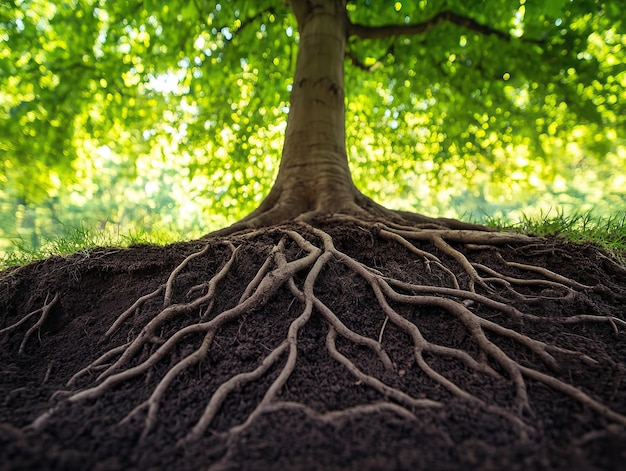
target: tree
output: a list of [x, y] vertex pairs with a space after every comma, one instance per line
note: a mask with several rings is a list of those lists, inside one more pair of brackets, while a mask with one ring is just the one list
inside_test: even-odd
[[[177, 443], [183, 447], [206, 438], [225, 404], [242, 387], [258, 383], [263, 392], [241, 422], [227, 426], [225, 450], [217, 468], [234, 458], [235, 442], [265, 414], [295, 410], [327, 424], [383, 412], [413, 421], [420, 410], [437, 409], [456, 400], [483, 414], [497, 416], [524, 441], [534, 432], [532, 386], [541, 384], [599, 416], [604, 424], [626, 425], [625, 413], [557, 371], [572, 362], [592, 368], [600, 363], [592, 355], [539, 336], [542, 326], [594, 325], [620, 330], [626, 323], [613, 304], [604, 312], [570, 314], [567, 309], [602, 298], [619, 304], [625, 289], [616, 279], [625, 269], [604, 256], [605, 280], [575, 279], [534, 262], [535, 252], [523, 252], [540, 241], [520, 234], [502, 233], [469, 223], [386, 209], [361, 193], [353, 183], [346, 150], [344, 60], [375, 75], [387, 63], [397, 62], [399, 71], [378, 94], [382, 100], [404, 102], [399, 111], [379, 121], [396, 135], [401, 148], [416, 148], [425, 133], [409, 131], [421, 121], [417, 108], [446, 128], [469, 108], [474, 121], [466, 133], [442, 134], [442, 146], [458, 151], [479, 147], [496, 161], [505, 142], [523, 144], [540, 154], [560, 139], [570, 143], [602, 130], [606, 137], [585, 148], [603, 155], [623, 124], [623, 71], [619, 9], [614, 3], [551, 1], [541, 10], [505, 1], [469, 5], [451, 1], [445, 10], [426, 1], [389, 4], [338, 0], [293, 0], [288, 7], [279, 2], [223, 2], [213, 5], [192, 2], [183, 6], [138, 4], [136, 10], [101, 2], [79, 19], [92, 34], [93, 53], [60, 55], [68, 62], [36, 86], [58, 89], [65, 81], [59, 76], [80, 68], [79, 78], [65, 93], [81, 95], [65, 113], [94, 132], [106, 123], [106, 110], [101, 114], [79, 113], [81, 106], [117, 108], [148, 135], [172, 101], [159, 102], [148, 92], [125, 98], [119, 80], [152, 89], [170, 64], [183, 62], [185, 97], [205, 94], [201, 65], [204, 61], [249, 73], [252, 60], [238, 55], [228, 59], [228, 49], [266, 39], [273, 24], [299, 41], [282, 157], [274, 186], [255, 211], [230, 227], [211, 234], [171, 268], [165, 279], [151, 278], [148, 287], [119, 314], [100, 338], [102, 346], [85, 365], [66, 380], [70, 391], [35, 419], [30, 428], [38, 433], [60, 421], [61, 412], [89, 400], [106, 398], [145, 379], [151, 392], [125, 414], [120, 426], [131, 426], [141, 417], [141, 440], [144, 444], [159, 425], [160, 411], [182, 377], [204, 367], [231, 325], [253, 323], [252, 335], [263, 335], [263, 313], [281, 312], [283, 330], [279, 337], [212, 386], [209, 400]], [[302, 363], [302, 337], [315, 316], [321, 321], [325, 353], [349, 376], [365, 386], [377, 398], [323, 413], [284, 391]], [[24, 126], [30, 136], [9, 144], [30, 157], [58, 146], [65, 150], [76, 130], [60, 126], [52, 107], [31, 90], [29, 97], [14, 95], [11, 111], [21, 118], [6, 126]], [[3, 334], [30, 326], [13, 346], [24, 355], [33, 336], [63, 302], [66, 310], [71, 289], [57, 286], [44, 298], [41, 289], [34, 290], [27, 303], [8, 293], [4, 304], [25, 306], [40, 300], [38, 308], [8, 316]], [[215, 118], [230, 123], [242, 155], [251, 149], [249, 134], [261, 128], [265, 112], [256, 95], [238, 78], [227, 77], [251, 105], [254, 118], [242, 117], [235, 102]], [[105, 57], [131, 51], [126, 38], [162, 57], [160, 71], [131, 56], [121, 70], [107, 70]], [[207, 134], [199, 102], [184, 101], [192, 111], [184, 130], [189, 139]], [[47, 32], [64, 17], [63, 7], [40, 6], [55, 9], [47, 22], [36, 16], [36, 29]], [[429, 330], [429, 315], [459, 331], [460, 340]], [[374, 317], [356, 318], [349, 296], [373, 306]], [[506, 391], [498, 402], [490, 400], [472, 378]], [[382, 261], [367, 252], [367, 237], [387, 251]], [[213, 90], [204, 103], [218, 103], [234, 89]], [[406, 375], [424, 378], [419, 384], [432, 392], [421, 398]], [[56, 128], [53, 142], [31, 139], [42, 129]], [[166, 33], [185, 23], [185, 34], [175, 34], [180, 44], [168, 44]], [[13, 30], [27, 32], [26, 17], [15, 17], [8, 23]], [[18, 292], [19, 277], [6, 276], [6, 293]], [[364, 104], [347, 102], [355, 118], [367, 115]], [[321, 280], [335, 275], [341, 279], [337, 293]], [[72, 155], [51, 155], [55, 165], [68, 165]], [[215, 49], [204, 49], [208, 32], [218, 37]], [[350, 88], [370, 80], [364, 74], [351, 78]], [[431, 68], [446, 77], [446, 82], [434, 82]], [[419, 75], [415, 68], [424, 61], [434, 62]], [[511, 345], [533, 356], [522, 360]], [[397, 364], [408, 355], [408, 372]], [[438, 117], [432, 117], [431, 101], [437, 104]], [[452, 377], [452, 368], [471, 373]], [[287, 13], [292, 8], [298, 36]], [[288, 316], [292, 302], [299, 313]], [[506, 137], [514, 127], [521, 134]], [[212, 26], [223, 20], [231, 26]], [[374, 366], [362, 360], [370, 355]], [[553, 313], [555, 300], [562, 306]]]
[[[347, 66], [347, 142], [354, 182], [370, 196], [393, 202], [393, 207], [430, 213], [476, 201], [472, 208], [488, 212], [505, 195], [529, 205], [541, 195], [548, 205], [577, 204], [585, 193], [590, 204], [623, 210], [623, 183], [615, 169], [625, 169], [620, 133], [623, 125], [619, 7], [582, 3], [553, 2], [544, 7], [502, 1], [495, 4], [466, 5], [455, 1], [443, 7], [426, 2], [377, 6], [348, 2], [348, 14], [355, 25], [423, 24], [420, 34], [394, 35], [391, 29], [351, 29], [346, 52], [354, 65]], [[50, 207], [66, 204], [58, 199], [74, 181], [102, 170], [90, 167], [89, 157], [106, 154], [126, 163], [121, 174], [134, 179], [133, 160], [145, 155], [147, 162], [178, 160], [191, 181], [185, 186], [214, 213], [250, 212], [267, 193], [273, 179], [288, 102], [298, 29], [287, 4], [268, 2], [193, 3], [182, 5], [127, 4], [120, 6], [81, 4], [81, 8], [35, 2], [3, 9], [2, 35], [7, 38], [2, 64], [3, 114], [0, 131], [4, 135], [1, 190], [27, 207], [43, 203]], [[92, 185], [75, 189], [75, 194], [102, 200]], [[88, 208], [102, 219], [110, 218], [120, 200], [105, 209]], [[432, 191], [439, 185], [449, 188], [445, 194]], [[16, 216], [6, 209], [7, 226]], [[457, 18], [446, 18], [445, 11], [455, 12]], [[463, 17], [475, 22], [462, 24]]]

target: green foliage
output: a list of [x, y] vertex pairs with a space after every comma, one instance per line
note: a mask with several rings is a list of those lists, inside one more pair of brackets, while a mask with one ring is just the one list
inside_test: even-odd
[[[349, 99], [349, 121], [363, 124], [349, 139], [355, 159], [354, 171], [361, 185], [381, 170], [367, 166], [372, 152], [358, 149], [363, 142], [371, 142], [381, 160], [392, 160], [386, 181], [380, 181], [373, 194], [380, 199], [388, 198], [385, 193], [396, 193], [395, 207], [405, 202], [405, 209], [427, 210], [438, 207], [443, 196], [453, 217], [455, 208], [467, 211], [467, 201], [475, 201], [474, 210], [508, 212], [523, 205], [560, 206], [624, 210], [626, 158], [624, 143], [626, 69], [624, 65], [626, 38], [621, 32], [622, 20], [595, 2], [568, 2], [562, 16], [554, 18], [557, 2], [546, 4], [543, 11], [532, 4], [501, 2], [445, 2], [449, 8], [519, 38], [506, 41], [494, 35], [488, 36], [451, 24], [441, 25], [424, 35], [354, 43], [354, 50], [366, 65], [378, 59], [382, 64], [373, 74], [350, 68], [347, 87], [362, 94], [356, 99]], [[439, 2], [398, 2], [402, 7], [376, 21], [400, 23], [434, 15], [441, 7]], [[368, 11], [355, 4], [361, 21], [366, 22]], [[377, 88], [365, 98], [362, 91]]]
[[[199, 2], [28, 0], [0, 4], [0, 223], [0, 249], [10, 250], [7, 238], [21, 237], [33, 246], [71, 226], [135, 229], [157, 225], [190, 237], [231, 222], [253, 209], [269, 190], [278, 166], [298, 39], [296, 23], [284, 0]], [[564, 208], [566, 213], [593, 210], [595, 215], [626, 212], [626, 39], [620, 1], [578, 0], [465, 2], [460, 0], [376, 2], [369, 0], [348, 1], [349, 19], [368, 25], [417, 23], [448, 9], [511, 36], [509, 40], [445, 22], [419, 35], [376, 40], [349, 39], [349, 53], [373, 71], [365, 71], [346, 62], [347, 141], [355, 181], [364, 192], [391, 207], [453, 217], [466, 213], [515, 219], [523, 208]]]

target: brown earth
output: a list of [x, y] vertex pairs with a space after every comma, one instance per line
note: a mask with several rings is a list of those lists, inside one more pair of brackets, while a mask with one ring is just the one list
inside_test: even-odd
[[[196, 241], [163, 247], [137, 246], [125, 249], [102, 248], [66, 257], [54, 257], [0, 274], [0, 331], [46, 305], [59, 294], [41, 328], [34, 330], [19, 353], [24, 337], [41, 313], [0, 336], [0, 470], [210, 469], [271, 469], [440, 470], [472, 469], [611, 470], [626, 469], [626, 433], [624, 424], [538, 381], [525, 377], [531, 411], [518, 412], [511, 406], [516, 392], [508, 375], [491, 360], [484, 360], [500, 373], [497, 377], [479, 373], [450, 357], [425, 354], [432, 367], [485, 404], [495, 404], [521, 418], [528, 427], [524, 434], [513, 420], [452, 393], [417, 367], [409, 336], [386, 318], [369, 285], [344, 264], [332, 258], [315, 281], [314, 292], [351, 330], [380, 341], [395, 364], [394, 371], [385, 370], [373, 352], [340, 336], [336, 347], [360, 369], [414, 398], [438, 400], [444, 407], [403, 406], [414, 418], [408, 418], [392, 408], [360, 409], [359, 413], [334, 416], [322, 414], [367, 404], [396, 403], [351, 374], [330, 355], [325, 343], [329, 324], [316, 309], [297, 335], [297, 365], [277, 397], [289, 406], [266, 410], [239, 433], [227, 433], [249, 416], [285, 367], [285, 357], [257, 380], [236, 388], [225, 400], [211, 424], [199, 439], [179, 443], [196, 423], [216, 389], [235, 374], [255, 369], [287, 336], [287, 329], [305, 305], [285, 285], [258, 306], [219, 328], [206, 358], [178, 375], [164, 395], [154, 429], [141, 441], [145, 411], [122, 424], [118, 423], [151, 394], [163, 375], [200, 344], [202, 337], [190, 335], [145, 373], [111, 388], [98, 397], [64, 404], [54, 392], [68, 389], [69, 378], [111, 348], [136, 337], [146, 323], [162, 309], [162, 297], [148, 300], [108, 340], [102, 338], [117, 317], [140, 297], [157, 289], [187, 256], [202, 249], [208, 241]], [[626, 414], [626, 328], [608, 318], [626, 320], [626, 270], [591, 246], [570, 244], [559, 240], [532, 238], [523, 242], [502, 244], [497, 249], [505, 260], [540, 266], [593, 288], [575, 290], [574, 295], [560, 295], [544, 285], [519, 286], [526, 299], [509, 302], [529, 315], [555, 319], [579, 315], [600, 316], [603, 321], [557, 322], [516, 321], [485, 305], [474, 309], [475, 314], [547, 344], [584, 353], [598, 362], [589, 366], [578, 355], [554, 352], [559, 367], [550, 368], [528, 347], [490, 331], [486, 336], [519, 364], [550, 375], [573, 386], [623, 418]], [[230, 269], [218, 286], [211, 316], [236, 306], [244, 290], [283, 235], [284, 228], [261, 231], [254, 237], [211, 238], [208, 252], [191, 260], [177, 275], [172, 293], [173, 305], [189, 302], [188, 290], [212, 278], [232, 256], [227, 240], [239, 247]], [[446, 286], [446, 273], [370, 228], [333, 221], [317, 224], [333, 237], [336, 249], [387, 276], [422, 285]], [[401, 315], [415, 323], [427, 340], [481, 357], [480, 348], [462, 323], [439, 308], [396, 303], [390, 303]], [[468, 258], [514, 277], [534, 278], [525, 271], [502, 263], [494, 250], [450, 243]], [[456, 273], [462, 289], [468, 289], [468, 278], [457, 260], [429, 242], [413, 242], [417, 247], [435, 255]], [[199, 319], [196, 310], [162, 325], [156, 334], [163, 339]], [[163, 343], [146, 344], [128, 366], [144, 361]], [[29, 426], [54, 404], [63, 404], [41, 428]], [[302, 248], [288, 240], [284, 252], [289, 261], [303, 256]], [[88, 373], [72, 388], [80, 390], [93, 385], [97, 374]], [[319, 246], [319, 238], [299, 226], [291, 226]], [[301, 290], [307, 271], [293, 276]], [[504, 287], [494, 295], [506, 296]]]

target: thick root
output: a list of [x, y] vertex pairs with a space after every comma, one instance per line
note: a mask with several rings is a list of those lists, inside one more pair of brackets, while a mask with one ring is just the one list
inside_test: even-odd
[[477, 231], [486, 232], [494, 232], [495, 230], [486, 226], [447, 218], [435, 218], [415, 213], [387, 209], [364, 195], [355, 188], [350, 198], [338, 205], [338, 209], [329, 210], [329, 208], [319, 207], [303, 209], [302, 202], [296, 201], [291, 203], [273, 204], [263, 204], [249, 215], [230, 226], [207, 234], [203, 238], [209, 238], [226, 236], [284, 224], [293, 221], [314, 224], [317, 218], [327, 218], [330, 213], [336, 219], [342, 219], [352, 221], [366, 221], [370, 222], [383, 221], [397, 229], [414, 230], [418, 228], [425, 229]]

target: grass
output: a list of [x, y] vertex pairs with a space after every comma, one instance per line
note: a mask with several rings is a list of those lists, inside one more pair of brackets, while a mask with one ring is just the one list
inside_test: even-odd
[[[515, 222], [492, 218], [482, 223], [508, 231], [513, 231], [540, 236], [553, 236], [577, 243], [591, 243], [603, 249], [624, 264], [626, 264], [626, 213], [606, 218], [594, 216], [590, 213], [571, 214], [567, 215], [557, 211], [554, 215], [550, 213], [542, 214], [538, 217], [523, 216], [521, 220]], [[140, 244], [152, 244], [163, 245], [183, 240], [182, 235], [164, 231], [147, 232], [133, 231], [125, 234], [108, 231], [100, 231], [82, 226], [70, 229], [63, 235], [48, 241], [38, 248], [32, 248], [23, 240], [19, 239], [12, 241], [12, 250], [4, 254], [0, 254], [0, 271], [15, 266], [19, 266], [54, 255], [61, 256], [82, 252], [98, 247], [124, 247]]]
[[164, 245], [182, 240], [183, 236], [165, 231], [144, 232], [135, 230], [125, 233], [109, 231], [101, 231], [83, 226], [70, 228], [62, 235], [48, 240], [35, 249], [25, 240], [18, 238], [11, 241], [12, 250], [0, 255], [0, 271], [15, 266], [21, 266], [37, 260], [45, 259], [51, 256], [64, 256], [79, 252], [85, 252], [97, 247], [125, 247], [142, 244]]
[[487, 220], [486, 224], [493, 227], [520, 232], [531, 235], [559, 237], [574, 243], [590, 243], [603, 249], [626, 265], [626, 213], [605, 217], [594, 216], [591, 212], [567, 214], [561, 211], [554, 212], [542, 213], [537, 217], [530, 217], [524, 214], [518, 222], [505, 221], [494, 219]]

